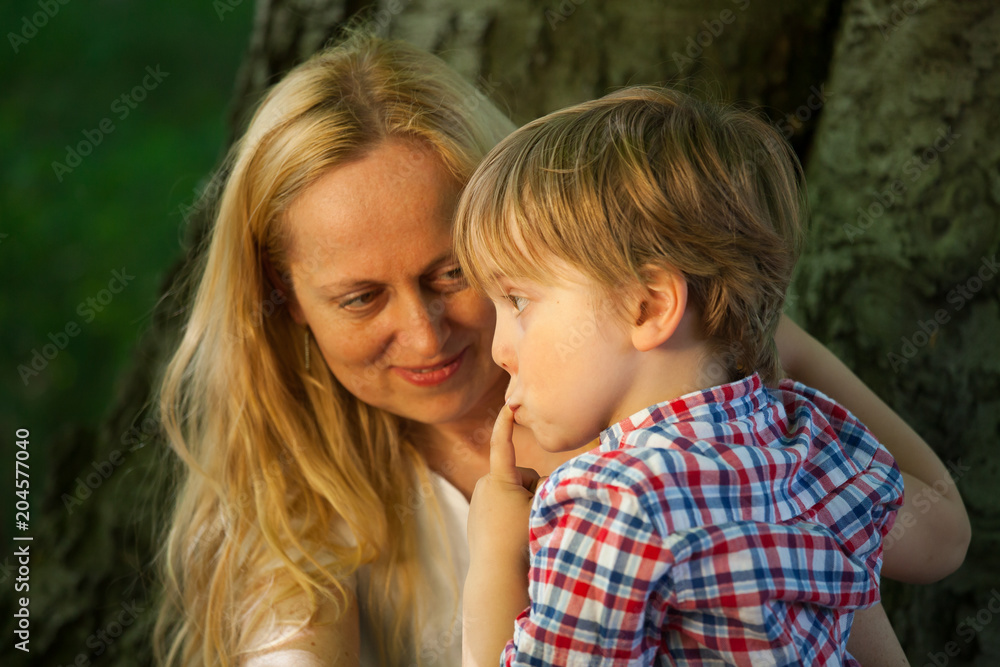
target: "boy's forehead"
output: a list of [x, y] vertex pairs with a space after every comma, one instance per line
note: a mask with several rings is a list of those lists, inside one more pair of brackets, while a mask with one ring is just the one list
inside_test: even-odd
[[521, 277], [513, 276], [498, 270], [494, 270], [486, 275], [483, 284], [487, 294], [492, 297], [500, 296], [510, 289], [515, 289], [526, 285], [533, 285], [534, 281]]
[[535, 288], [558, 287], [588, 288], [593, 286], [594, 281], [580, 270], [564, 260], [555, 255], [549, 255], [544, 258], [544, 262], [534, 263], [530, 272], [521, 272], [514, 274], [495, 269], [487, 275], [487, 284], [496, 286], [502, 289], [517, 287]]

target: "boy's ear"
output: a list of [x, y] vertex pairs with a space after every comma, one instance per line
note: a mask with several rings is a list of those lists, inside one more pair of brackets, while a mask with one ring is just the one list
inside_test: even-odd
[[290, 285], [290, 273], [288, 276], [289, 280], [284, 279], [278, 272], [270, 259], [268, 252], [263, 250], [261, 261], [265, 272], [268, 278], [274, 287], [281, 292], [286, 301], [291, 315], [293, 319], [297, 324], [305, 326], [307, 323], [300, 305]]
[[687, 281], [681, 273], [675, 270], [657, 266], [647, 266], [644, 270], [646, 280], [639, 293], [637, 311], [634, 317], [631, 336], [634, 347], [640, 351], [650, 351], [670, 339], [680, 324], [687, 308]]

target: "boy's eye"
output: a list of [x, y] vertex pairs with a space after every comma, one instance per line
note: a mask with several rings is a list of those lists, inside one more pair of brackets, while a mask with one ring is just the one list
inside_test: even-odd
[[504, 296], [506, 300], [508, 300], [519, 313], [528, 305], [528, 299], [524, 297], [510, 294]]

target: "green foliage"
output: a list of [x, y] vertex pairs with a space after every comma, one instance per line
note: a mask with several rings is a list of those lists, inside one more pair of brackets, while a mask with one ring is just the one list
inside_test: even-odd
[[[209, 0], [145, 3], [134, 1], [20, 0], [0, 6], [0, 92], [0, 281], [5, 287], [0, 306], [0, 452], [0, 477], [13, 480], [13, 437], [17, 428], [30, 429], [30, 529], [22, 534], [33, 536], [30, 587], [32, 626], [31, 655], [14, 650], [10, 607], [15, 595], [1, 597], [6, 640], [0, 654], [1, 664], [73, 664], [81, 655], [94, 664], [145, 664], [149, 661], [148, 628], [156, 616], [148, 602], [148, 560], [156, 547], [149, 530], [151, 472], [164, 469], [154, 447], [134, 447], [146, 431], [101, 432], [117, 394], [137, 390], [119, 386], [140, 338], [147, 329], [169, 267], [184, 255], [184, 210], [223, 155], [232, 87], [250, 32], [253, 3], [237, 3], [221, 17]], [[133, 499], [125, 504], [97, 502], [87, 479], [119, 497]], [[8, 551], [0, 566], [0, 587], [12, 591], [14, 572]], [[2, 511], [4, 541], [14, 523], [14, 505], [8, 498]], [[113, 640], [118, 616], [128, 620], [132, 630]], [[109, 464], [108, 447], [121, 450]]]
[[[198, 185], [220, 159], [226, 134], [226, 111], [236, 73], [249, 33], [253, 5], [247, 2], [220, 18], [210, 2], [191, 0], [168, 3], [115, 2], [48, 4], [49, 17], [37, 1], [6, 4], [0, 10], [4, 39], [0, 45], [2, 105], [0, 109], [0, 183], [0, 281], [5, 286], [0, 308], [0, 343], [4, 372], [0, 381], [0, 434], [22, 427], [31, 429], [36, 450], [33, 463], [43, 462], [45, 444], [69, 423], [98, 424], [114, 397], [114, 384], [147, 324], [167, 267], [182, 255], [182, 205], [192, 202]], [[135, 276], [114, 294], [113, 270]], [[80, 154], [78, 167], [69, 152]]]

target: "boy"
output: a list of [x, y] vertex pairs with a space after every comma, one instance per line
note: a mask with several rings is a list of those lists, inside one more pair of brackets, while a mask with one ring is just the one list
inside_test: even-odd
[[[600, 448], [563, 464], [540, 486], [530, 507], [530, 606], [518, 617], [513, 638], [503, 651], [502, 664], [721, 664], [816, 665], [857, 664], [845, 650], [854, 611], [877, 603], [882, 536], [890, 529], [902, 497], [902, 479], [891, 456], [849, 412], [819, 392], [781, 378], [773, 338], [802, 236], [801, 172], [789, 147], [771, 127], [749, 114], [698, 102], [675, 91], [635, 87], [549, 115], [520, 129], [494, 149], [473, 176], [460, 202], [456, 222], [457, 252], [472, 285], [492, 296], [498, 310], [493, 357], [511, 376], [506, 405], [497, 421], [490, 466], [518, 484], [510, 440], [512, 421], [531, 430], [542, 449], [573, 451], [600, 434]], [[469, 527], [471, 565], [466, 585], [466, 657], [490, 663], [490, 619], [473, 618], [481, 609], [509, 605], [511, 573], [521, 576], [523, 542], [508, 538], [523, 532], [525, 498], [479, 488], [473, 496]]]

